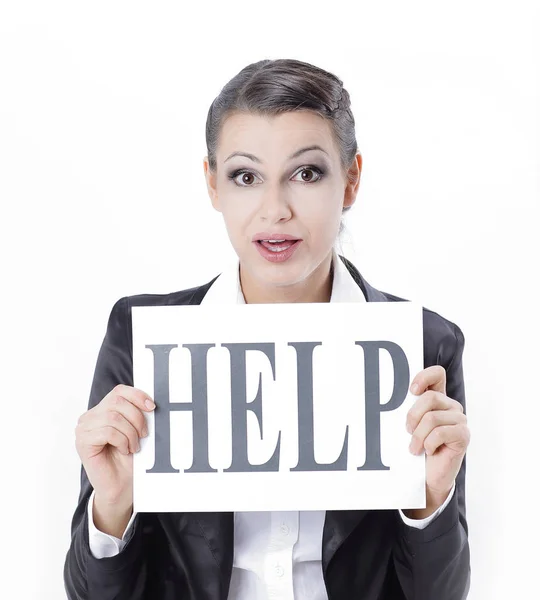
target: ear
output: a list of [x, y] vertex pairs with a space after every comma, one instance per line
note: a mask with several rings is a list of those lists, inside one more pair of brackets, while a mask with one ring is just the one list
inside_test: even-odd
[[346, 186], [344, 192], [344, 196], [343, 209], [352, 206], [355, 202], [359, 187], [362, 165], [362, 158], [361, 153], [357, 152], [351, 166], [348, 168]]
[[219, 212], [221, 212], [220, 209], [217, 191], [216, 182], [216, 174], [212, 172], [209, 165], [208, 156], [203, 157], [203, 166], [206, 182], [207, 188], [211, 201], [213, 208]]

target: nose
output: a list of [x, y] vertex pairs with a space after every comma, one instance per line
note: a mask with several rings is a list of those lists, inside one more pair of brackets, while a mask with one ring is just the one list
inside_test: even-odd
[[260, 209], [260, 216], [263, 221], [270, 223], [272, 223], [289, 220], [292, 216], [292, 211], [286, 194], [279, 190], [271, 189], [266, 192], [262, 197]]

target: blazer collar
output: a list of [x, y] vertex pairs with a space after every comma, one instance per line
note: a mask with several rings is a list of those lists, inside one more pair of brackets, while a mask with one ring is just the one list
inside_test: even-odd
[[389, 301], [388, 297], [381, 291], [375, 288], [368, 283], [358, 270], [354, 264], [343, 256], [339, 254], [339, 257], [356, 283], [362, 290], [368, 302], [384, 302]]

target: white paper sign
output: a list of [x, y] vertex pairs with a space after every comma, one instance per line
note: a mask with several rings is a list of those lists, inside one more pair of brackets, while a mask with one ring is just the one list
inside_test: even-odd
[[411, 437], [406, 430], [406, 415], [416, 399], [408, 390], [413, 377], [423, 368], [422, 306], [414, 302], [324, 303], [160, 306], [132, 307], [134, 386], [147, 392], [156, 402], [155, 412], [146, 413], [149, 435], [141, 440], [141, 450], [134, 455], [134, 509], [138, 512], [312, 510], [425, 508], [425, 455], [413, 456], [408, 448]]

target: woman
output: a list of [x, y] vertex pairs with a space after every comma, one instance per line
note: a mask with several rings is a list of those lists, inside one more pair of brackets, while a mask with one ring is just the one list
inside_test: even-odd
[[264, 303], [272, 302], [403, 301], [368, 284], [354, 265], [334, 250], [343, 212], [351, 208], [357, 194], [363, 161], [357, 147], [349, 96], [338, 77], [300, 60], [262, 60], [243, 69], [223, 89], [210, 108], [206, 126], [208, 155], [204, 160], [204, 172], [213, 207], [221, 213], [239, 261], [235, 268], [198, 287], [164, 295], [142, 295], [120, 298], [113, 307], [97, 362], [88, 408], [76, 426], [76, 447], [82, 462], [80, 498], [72, 521], [72, 539], [64, 567], [65, 586], [70, 600], [189, 600], [284, 598], [346, 600], [462, 600], [468, 595], [470, 577], [468, 531], [465, 513], [465, 452], [469, 441], [462, 369], [463, 335], [458, 326], [424, 307], [424, 369], [413, 378], [410, 391], [419, 396], [403, 425], [411, 434], [411, 453], [426, 453], [426, 509], [271, 513], [133, 513], [132, 459], [146, 433], [144, 413], [155, 408], [149, 394], [132, 386], [131, 307], [137, 305], [192, 304], [229, 302]]

